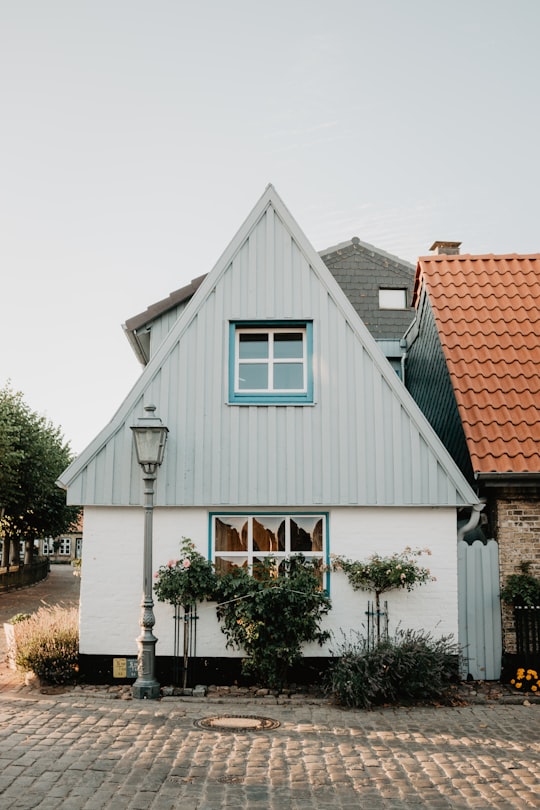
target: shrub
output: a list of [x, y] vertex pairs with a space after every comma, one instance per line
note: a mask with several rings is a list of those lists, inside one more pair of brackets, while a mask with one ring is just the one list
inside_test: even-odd
[[366, 639], [357, 634], [356, 640], [345, 640], [336, 653], [337, 659], [332, 665], [327, 676], [326, 687], [341, 704], [351, 707], [368, 708], [382, 704], [434, 700], [443, 701], [447, 698], [451, 685], [458, 678], [459, 648], [451, 636], [435, 639], [425, 631], [406, 630], [397, 632], [394, 638], [386, 638], [370, 648]]
[[503, 601], [510, 604], [532, 607], [540, 605], [540, 579], [530, 573], [531, 562], [527, 561], [522, 561], [519, 566], [521, 573], [510, 575], [507, 579], [505, 585], [501, 590], [500, 596]]
[[17, 613], [8, 620], [9, 625], [10, 624], [17, 624], [25, 621], [31, 618], [31, 614], [27, 613]]
[[289, 668], [300, 661], [302, 644], [315, 641], [322, 645], [329, 637], [329, 632], [320, 630], [320, 620], [330, 609], [330, 599], [320, 588], [320, 565], [300, 555], [278, 563], [274, 558], [266, 558], [259, 562], [253, 577], [242, 567], [218, 578], [218, 617], [223, 624], [222, 630], [228, 638], [227, 645], [243, 649], [247, 655], [242, 662], [242, 671], [270, 688], [281, 688], [286, 682]]
[[67, 608], [60, 605], [42, 607], [29, 618], [17, 624], [16, 637], [17, 650], [16, 655], [16, 664], [23, 670], [33, 672], [44, 681], [50, 684], [59, 685], [76, 682], [78, 670], [78, 648], [79, 644], [78, 611], [77, 607]]
[[158, 601], [167, 602], [173, 605], [182, 605], [186, 608], [193, 604], [214, 598], [216, 583], [216, 576], [214, 572], [212, 563], [195, 550], [194, 544], [187, 538], [183, 538], [180, 549], [180, 559], [169, 561], [166, 565], [161, 565], [154, 576], [155, 580], [154, 589]]

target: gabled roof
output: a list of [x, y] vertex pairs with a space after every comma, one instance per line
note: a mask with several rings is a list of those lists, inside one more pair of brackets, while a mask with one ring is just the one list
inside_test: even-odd
[[434, 315], [442, 347], [451, 379], [474, 471], [478, 475], [540, 473], [540, 254], [511, 255], [438, 255], [419, 258], [417, 269], [414, 301], [420, 301], [422, 290], [426, 290]]
[[[415, 275], [415, 269], [413, 265], [354, 237], [352, 239], [321, 251], [319, 254], [349, 299], [371, 333], [378, 340], [390, 340], [399, 341], [414, 318], [414, 309], [411, 305], [412, 294]], [[381, 290], [403, 290], [406, 304], [403, 308], [382, 308], [379, 297]]]
[[404, 260], [354, 236], [350, 239], [319, 251], [319, 254], [325, 263], [327, 258], [333, 254], [338, 254], [343, 253], [351, 249], [359, 250], [369, 255], [373, 258], [385, 263], [393, 268], [395, 272], [402, 275], [406, 278], [413, 274], [415, 269], [414, 265]]
[[[151, 402], [170, 431], [165, 456], [157, 483], [156, 506], [302, 507], [325, 506], [458, 506], [476, 503], [478, 499], [410, 395], [397, 378], [361, 319], [272, 186], [268, 186], [228, 247], [176, 319], [110, 423], [61, 476], [59, 483], [68, 490], [68, 503], [124, 506], [140, 503], [141, 481], [130, 429]], [[314, 402], [306, 407], [282, 406], [235, 406], [228, 399], [229, 339], [231, 322], [272, 320], [310, 321], [314, 334], [313, 356]]]

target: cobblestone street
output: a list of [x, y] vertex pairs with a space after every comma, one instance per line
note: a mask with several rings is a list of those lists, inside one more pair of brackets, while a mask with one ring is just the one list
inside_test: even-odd
[[[129, 689], [74, 688], [56, 694], [22, 685], [21, 676], [0, 665], [0, 808], [72, 810], [210, 810], [256, 808], [309, 810], [355, 808], [399, 810], [403, 808], [502, 808], [540, 808], [540, 704], [505, 704], [499, 700], [452, 708], [385, 709], [372, 712], [342, 710], [325, 701], [298, 695], [278, 703], [273, 696], [254, 699], [214, 695], [203, 699], [168, 697], [156, 702], [129, 700]], [[48, 580], [26, 590], [0, 596], [0, 620], [17, 612], [37, 609], [42, 602], [77, 604], [79, 583], [69, 569], [53, 568]], [[196, 726], [202, 718], [228, 715], [269, 717], [281, 724], [272, 731], [231, 730], [223, 731]]]
[[[168, 698], [155, 703], [108, 699], [105, 693], [21, 697], [21, 693], [3, 692], [0, 714], [0, 805], [4, 808], [71, 808], [75, 810], [98, 810], [105, 808], [216, 810], [220, 808], [370, 808], [523, 808], [540, 806], [539, 706], [503, 705], [444, 708], [386, 709], [374, 712], [344, 711], [324, 703], [292, 705], [266, 705], [264, 701], [221, 701]], [[263, 715], [281, 722], [273, 731], [220, 731], [196, 727], [195, 721], [207, 716], [228, 715]]]

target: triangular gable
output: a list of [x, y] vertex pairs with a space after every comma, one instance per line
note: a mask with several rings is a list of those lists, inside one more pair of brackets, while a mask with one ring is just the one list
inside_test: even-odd
[[[268, 187], [241, 228], [180, 315], [111, 422], [61, 476], [60, 485], [66, 487], [71, 503], [128, 505], [140, 502], [140, 474], [133, 456], [130, 426], [142, 415], [144, 405], [152, 403], [170, 431], [164, 466], [158, 478], [157, 503], [163, 505], [294, 506], [333, 505], [430, 505], [451, 506], [474, 503], [476, 497], [428, 423], [387, 362], [355, 310], [272, 186]], [[227, 371], [227, 322], [243, 320], [313, 319], [317, 401], [309, 407], [237, 407], [226, 401]]]

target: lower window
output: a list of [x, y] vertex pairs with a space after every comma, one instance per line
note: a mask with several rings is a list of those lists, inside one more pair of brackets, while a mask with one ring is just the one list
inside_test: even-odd
[[301, 554], [308, 559], [320, 561], [321, 569], [327, 560], [327, 514], [300, 513], [287, 515], [274, 513], [254, 514], [222, 514], [211, 514], [211, 538], [212, 556], [218, 573], [228, 573], [236, 567], [249, 567], [250, 570], [266, 557], [274, 558], [278, 565], [288, 557]]

